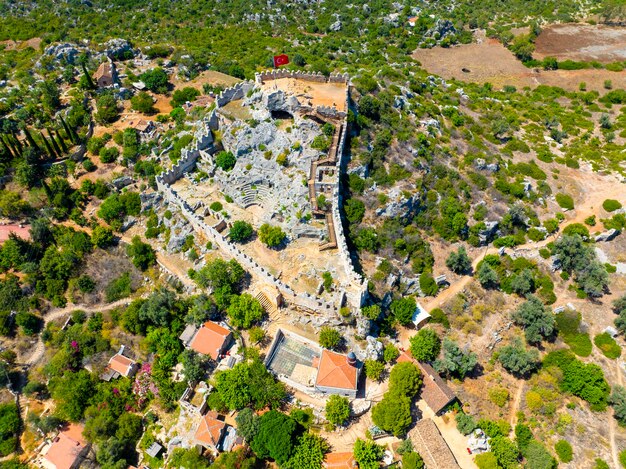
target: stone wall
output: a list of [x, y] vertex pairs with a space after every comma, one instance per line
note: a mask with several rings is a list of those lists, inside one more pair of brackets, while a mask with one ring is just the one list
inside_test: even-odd
[[251, 81], [244, 81], [224, 90], [217, 96], [215, 101], [218, 108], [222, 107], [231, 102], [232, 101], [241, 99], [245, 98], [248, 92], [254, 88], [255, 83]]
[[194, 141], [186, 148], [181, 151], [181, 157], [176, 164], [169, 169], [160, 174], [157, 180], [157, 187], [159, 178], [167, 184], [171, 184], [180, 178], [186, 172], [193, 168], [199, 156], [201, 150], [206, 150], [213, 142], [211, 131], [209, 127], [208, 121], [202, 121], [200, 127], [196, 133]]
[[278, 70], [266, 71], [255, 74], [255, 81], [257, 85], [261, 85], [266, 81], [283, 78], [292, 78], [307, 81], [322, 83], [343, 83], [348, 84], [350, 79], [348, 73], [342, 74], [331, 74], [327, 77], [319, 72], [314, 73], [297, 70], [280, 69]]
[[[367, 280], [357, 273], [351, 258], [350, 251], [348, 247], [341, 216], [341, 209], [343, 202], [343, 198], [339, 186], [336, 186], [333, 191], [331, 212], [336, 236], [337, 250], [346, 274], [350, 281], [350, 285], [346, 285], [345, 293], [349, 304], [357, 308], [363, 305], [367, 296]], [[345, 169], [347, 164], [345, 148], [346, 144], [346, 137], [348, 130], [347, 116], [343, 121], [344, 130], [341, 135], [337, 149], [338, 155], [336, 166], [336, 172], [340, 175]]]

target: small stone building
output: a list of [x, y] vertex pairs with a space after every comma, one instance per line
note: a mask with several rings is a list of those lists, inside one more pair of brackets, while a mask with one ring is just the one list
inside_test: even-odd
[[113, 62], [108, 61], [101, 64], [98, 68], [94, 76], [94, 79], [98, 88], [104, 88], [109, 87], [114, 85], [117, 80], [116, 68]]
[[456, 401], [457, 397], [454, 393], [436, 371], [430, 364], [416, 361], [408, 352], [402, 352], [396, 361], [399, 363], [408, 361], [416, 364], [422, 373], [423, 384], [420, 393], [421, 397], [436, 415], [443, 413], [447, 409], [449, 405]]
[[210, 411], [203, 415], [195, 432], [194, 441], [197, 446], [207, 449], [214, 453], [219, 452], [226, 430], [227, 426], [222, 417], [215, 411]]
[[461, 469], [453, 454], [433, 420], [429, 419], [424, 419], [417, 422], [416, 426], [407, 434], [413, 445], [414, 450], [421, 455], [427, 468], [430, 469]]
[[232, 334], [230, 330], [212, 321], [208, 321], [197, 329], [192, 325], [187, 326], [179, 338], [180, 338], [186, 348], [189, 348], [199, 353], [210, 356], [213, 360], [217, 360], [228, 348], [232, 342]]
[[108, 381], [119, 378], [121, 376], [130, 378], [135, 375], [139, 368], [138, 363], [124, 355], [124, 346], [121, 346], [119, 352], [110, 358], [107, 366], [101, 375], [101, 379]]

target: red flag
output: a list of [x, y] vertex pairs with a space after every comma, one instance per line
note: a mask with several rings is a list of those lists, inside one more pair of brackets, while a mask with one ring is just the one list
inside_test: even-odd
[[286, 54], [282, 54], [273, 57], [274, 65], [275, 68], [277, 68], [281, 66], [281, 65], [285, 65], [289, 63], [289, 59], [287, 55]]

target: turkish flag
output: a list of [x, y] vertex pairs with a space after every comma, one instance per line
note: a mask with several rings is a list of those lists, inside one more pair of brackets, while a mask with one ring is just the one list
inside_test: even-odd
[[289, 63], [289, 59], [287, 55], [286, 54], [282, 54], [273, 57], [274, 65], [275, 68], [277, 68], [281, 66], [281, 65], [285, 65]]

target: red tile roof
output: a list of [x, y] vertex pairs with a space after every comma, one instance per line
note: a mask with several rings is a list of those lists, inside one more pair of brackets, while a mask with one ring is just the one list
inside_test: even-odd
[[207, 355], [216, 360], [230, 336], [230, 331], [216, 323], [208, 321], [200, 328], [190, 343], [190, 347], [197, 352]]
[[317, 386], [329, 387], [343, 389], [349, 389], [353, 390], [357, 389], [358, 371], [356, 367], [348, 363], [345, 355], [340, 354], [327, 350], [323, 350], [321, 356], [316, 382]]
[[83, 426], [75, 424], [70, 424], [65, 430], [59, 433], [52, 443], [43, 457], [57, 469], [70, 469], [79, 457], [85, 448], [86, 443], [82, 435]]
[[223, 421], [219, 420], [217, 412], [213, 411], [208, 411], [202, 418], [195, 434], [195, 439], [200, 442], [215, 448], [219, 444], [226, 425]]
[[119, 373], [123, 376], [128, 377], [130, 372], [135, 364], [133, 360], [118, 353], [112, 357], [109, 361], [109, 367], [113, 370]]
[[355, 460], [352, 452], [343, 452], [339, 453], [329, 453], [325, 455], [324, 468], [329, 469], [353, 469], [357, 467], [357, 464]]

